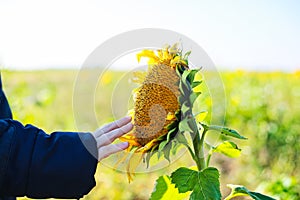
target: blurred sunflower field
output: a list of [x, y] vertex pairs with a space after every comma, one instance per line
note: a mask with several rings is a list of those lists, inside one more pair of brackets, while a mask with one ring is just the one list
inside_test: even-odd
[[[216, 155], [211, 164], [221, 169], [221, 183], [229, 183], [246, 185], [249, 189], [271, 195], [277, 199], [290, 200], [300, 200], [300, 194], [300, 109], [300, 71], [288, 73], [280, 72], [251, 72], [239, 70], [229, 72], [225, 71], [220, 73], [225, 89], [226, 114], [220, 117], [220, 121], [224, 121], [224, 125], [235, 129], [249, 139], [238, 143], [242, 150], [242, 156], [234, 159]], [[39, 127], [49, 133], [57, 130], [72, 131], [76, 130], [72, 106], [74, 85], [77, 74], [76, 70], [13, 71], [1, 70], [3, 85], [13, 111], [14, 118], [25, 124], [29, 123]], [[125, 174], [116, 171], [99, 163], [96, 174], [97, 186], [87, 195], [83, 199], [90, 200], [95, 199], [108, 200], [121, 199], [138, 200], [149, 199], [156, 180], [160, 175], [168, 173], [181, 166], [191, 162], [189, 156], [184, 155], [167, 167], [154, 172], [137, 174], [129, 185]], [[111, 97], [96, 102], [97, 115], [101, 123], [106, 123], [114, 119], [110, 109]], [[109, 71], [104, 78], [105, 89], [100, 92], [109, 94], [124, 72]], [[200, 107], [209, 108], [206, 91], [204, 87], [198, 102]], [[226, 185], [221, 185], [222, 193], [226, 194], [230, 192]], [[215, 76], [214, 72], [203, 72], [205, 78]], [[95, 127], [91, 127], [89, 131], [93, 131]], [[130, 91], [124, 87], [124, 91]], [[28, 198], [17, 198], [23, 200]]]

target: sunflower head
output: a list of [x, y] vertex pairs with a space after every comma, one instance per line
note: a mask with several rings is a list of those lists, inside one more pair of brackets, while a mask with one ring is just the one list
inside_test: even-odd
[[[119, 139], [129, 142], [128, 152], [140, 153], [141, 157], [146, 154], [147, 165], [152, 155], [157, 152], [163, 154], [165, 158], [169, 160], [170, 148], [170, 144], [180, 130], [180, 123], [184, 122], [183, 117], [188, 118], [191, 112], [191, 108], [193, 103], [190, 98], [193, 93], [191, 85], [192, 85], [195, 73], [188, 69], [188, 56], [190, 52], [183, 55], [177, 44], [171, 47], [167, 46], [159, 50], [144, 50], [137, 54], [138, 62], [143, 57], [148, 58], [148, 69], [145, 73], [139, 71], [134, 73], [133, 81], [141, 85], [134, 90], [134, 106], [132, 114], [134, 127], [132, 131]], [[130, 160], [129, 158], [128, 175], [131, 180], [130, 174], [133, 170], [130, 167]]]

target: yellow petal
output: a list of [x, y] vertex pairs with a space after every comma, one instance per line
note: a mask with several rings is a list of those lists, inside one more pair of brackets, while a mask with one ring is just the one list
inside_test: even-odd
[[127, 175], [129, 183], [133, 180], [133, 175], [136, 170], [136, 169], [141, 162], [142, 159], [144, 154], [142, 153], [138, 153], [134, 152], [136, 153], [131, 153], [131, 155], [130, 155], [126, 171], [127, 171]]
[[163, 50], [163, 61], [165, 61], [169, 62], [172, 58], [172, 57], [169, 53], [168, 49], [167, 48], [164, 52]]
[[133, 122], [134, 120], [134, 109], [130, 109], [130, 111], [129, 109], [127, 115], [130, 116], [131, 116]]
[[129, 144], [129, 148], [130, 146], [134, 146], [138, 147], [141, 146], [136, 140], [136, 138], [133, 134], [132, 132], [128, 133], [127, 134], [120, 137], [119, 139], [124, 142], [128, 142]]
[[146, 152], [152, 148], [154, 146], [155, 146], [158, 141], [157, 139], [154, 139], [152, 140], [142, 147], [138, 149], [137, 148], [137, 152]]
[[153, 50], [142, 50], [141, 52], [137, 54], [137, 59], [139, 63], [141, 61], [139, 60], [143, 57], [144, 57], [158, 61], [159, 59], [156, 55]]
[[181, 59], [180, 61], [181, 57], [180, 56], [176, 56], [171, 60], [170, 64], [173, 65], [179, 63], [180, 63]]
[[147, 72], [141, 71], [135, 71], [137, 72], [133, 72], [133, 76], [132, 81], [136, 83], [142, 84], [147, 74]]
[[157, 50], [157, 53], [160, 60], [161, 58], [162, 60], [163, 56], [162, 50]]
[[176, 118], [175, 114], [171, 112], [170, 111], [167, 115], [166, 120], [172, 120]]

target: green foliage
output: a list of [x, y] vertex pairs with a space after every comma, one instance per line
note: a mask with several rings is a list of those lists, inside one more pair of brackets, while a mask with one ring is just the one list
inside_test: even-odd
[[162, 176], [160, 177], [156, 180], [156, 184], [154, 190], [151, 195], [150, 200], [161, 199], [162, 199], [162, 198], [168, 189], [168, 188], [165, 178], [170, 179], [166, 176]]
[[172, 183], [176, 185], [174, 186], [178, 189], [180, 193], [184, 193], [189, 191], [193, 191], [192, 192], [190, 196], [190, 200], [196, 200], [200, 199], [215, 200], [221, 199], [220, 187], [219, 178], [219, 173], [217, 169], [215, 168], [210, 168], [212, 167], [207, 168], [202, 171], [197, 171], [182, 167], [172, 173], [171, 178]]
[[221, 153], [229, 157], [234, 158], [239, 157], [241, 153], [241, 149], [239, 149], [237, 145], [234, 143], [230, 141], [226, 141], [222, 143], [218, 145], [219, 146], [213, 148], [212, 151], [215, 152]]
[[[172, 173], [170, 178], [172, 183], [178, 188], [179, 193], [191, 192], [190, 198], [191, 200], [206, 199], [216, 200], [221, 199], [219, 176], [219, 171], [215, 168], [209, 167], [211, 157], [214, 152], [218, 152], [232, 158], [240, 156], [241, 151], [234, 142], [224, 141], [216, 147], [211, 147], [205, 140], [205, 138], [207, 131], [213, 130], [223, 135], [243, 140], [248, 138], [241, 135], [236, 131], [227, 127], [212, 125], [207, 125], [200, 122], [197, 126], [196, 119], [193, 114], [193, 106], [196, 99], [202, 93], [193, 91], [193, 85], [196, 86], [200, 85], [201, 81], [194, 82], [195, 76], [199, 70], [185, 70], [179, 65], [176, 70], [181, 79], [179, 82], [179, 88], [181, 92], [179, 99], [181, 106], [182, 117], [179, 123], [179, 134], [189, 133], [193, 141], [193, 145], [191, 146], [187, 144], [186, 140], [181, 139], [185, 136], [182, 135], [179, 141], [182, 141], [186, 148], [187, 147], [192, 158], [197, 166], [198, 171], [182, 167]], [[247, 195], [256, 200], [272, 200], [273, 198], [254, 192], [248, 190], [242, 186], [229, 185], [232, 187], [232, 192], [226, 199], [230, 199], [237, 196], [243, 196]], [[166, 185], [161, 178], [157, 180], [156, 190], [153, 192], [152, 197], [161, 198], [163, 194], [168, 192]], [[204, 154], [204, 145], [209, 146], [210, 150], [206, 158]], [[161, 143], [163, 149], [168, 141]], [[168, 155], [166, 158], [169, 160]], [[159, 188], [161, 185], [162, 189]]]
[[[237, 144], [242, 149], [242, 156], [238, 159], [230, 160], [221, 155], [215, 154], [211, 165], [224, 169], [227, 175], [220, 178], [222, 183], [230, 182], [245, 185], [250, 188], [255, 188], [263, 184], [263, 191], [279, 199], [287, 199], [296, 200], [300, 198], [299, 178], [300, 152], [300, 109], [299, 105], [300, 91], [300, 79], [299, 72], [291, 73], [273, 72], [265, 73], [237, 71], [233, 72], [221, 72], [226, 94], [226, 116], [221, 115], [216, 117], [227, 127], [233, 127], [241, 132], [249, 140], [240, 140]], [[73, 131], [77, 129], [74, 119], [72, 106], [73, 86], [76, 79], [77, 71], [67, 70], [25, 71], [5, 71], [1, 71], [4, 88], [11, 105], [15, 119], [25, 124], [30, 123], [42, 128], [49, 133], [58, 130]], [[134, 182], [128, 184], [123, 175], [107, 167], [99, 164], [96, 176], [97, 186], [87, 195], [83, 199], [87, 200], [98, 199], [138, 199], [143, 200], [148, 199], [156, 179], [162, 173], [171, 173], [176, 167], [193, 164], [187, 156], [183, 156], [168, 168], [160, 169], [163, 171], [137, 175]], [[126, 72], [108, 72], [104, 87], [99, 87], [96, 92], [95, 111], [100, 125], [114, 119], [111, 109], [111, 95], [117, 83]], [[201, 89], [203, 95], [194, 103], [194, 108], [199, 111], [209, 111], [203, 123], [209, 124], [212, 115], [216, 116], [216, 114], [211, 112], [212, 102], [205, 84], [201, 84], [196, 87]], [[219, 75], [212, 72], [203, 71], [203, 75], [207, 80]], [[221, 190], [223, 194], [227, 193], [227, 188], [221, 183]], [[121, 90], [125, 92], [132, 91], [123, 84]], [[92, 131], [96, 128], [88, 125], [86, 131]], [[256, 176], [246, 176], [245, 171]], [[194, 81], [200, 81], [196, 76]], [[217, 102], [223, 99], [213, 99]], [[24, 200], [28, 198], [17, 198]], [[181, 136], [179, 140], [183, 141]]]
[[269, 183], [271, 182], [262, 182], [261, 185], [266, 188], [264, 189], [266, 190], [278, 197], [280, 199], [287, 199], [296, 200], [300, 199], [300, 186], [295, 177], [290, 177], [280, 176], [276, 181]]
[[249, 196], [255, 200], [275, 200], [275, 199], [259, 193], [250, 191], [246, 188], [244, 186], [228, 184], [227, 186], [231, 188], [232, 190], [229, 196], [225, 198], [225, 200], [229, 200], [235, 197], [242, 196]]
[[299, 71], [289, 73], [275, 72], [263, 73], [239, 71], [234, 73], [230, 72], [221, 74], [226, 88], [227, 104], [226, 110], [231, 111], [226, 113], [225, 126], [230, 126], [242, 131], [244, 135], [248, 137], [249, 142], [239, 144], [246, 156], [242, 158], [234, 169], [236, 174], [242, 174], [246, 171], [257, 175], [255, 179], [240, 175], [236, 177], [236, 182], [254, 188], [262, 183], [266, 185], [264, 191], [279, 199], [299, 199], [299, 195], [292, 195], [296, 191], [300, 191], [300, 188], [288, 189], [285, 187], [279, 187], [275, 190], [267, 189], [272, 187], [278, 180], [278, 178], [285, 179], [285, 177], [295, 177], [296, 185], [300, 185], [300, 169], [299, 171], [300, 159], [299, 155], [300, 151], [300, 106], [299, 102], [300, 94], [300, 75]]
[[211, 125], [207, 126], [208, 131], [209, 130], [213, 130], [217, 131], [222, 134], [226, 136], [229, 136], [240, 139], [247, 139], [247, 138], [241, 135], [236, 131], [232, 129], [225, 127], [214, 125]]
[[189, 193], [179, 193], [177, 188], [175, 188], [175, 185], [171, 183], [170, 177], [165, 175], [164, 176], [160, 176], [156, 181], [156, 184], [154, 190], [151, 195], [150, 200], [168, 200], [172, 199], [177, 200], [181, 200], [186, 197]]

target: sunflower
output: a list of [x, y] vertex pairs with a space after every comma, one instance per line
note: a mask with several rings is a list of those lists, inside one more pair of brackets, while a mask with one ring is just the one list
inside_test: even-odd
[[[139, 153], [139, 159], [135, 160], [130, 155], [128, 163], [127, 172], [129, 180], [132, 180], [132, 173], [143, 157], [146, 154], [147, 167], [151, 157], [154, 153], [163, 154], [166, 159], [169, 160], [169, 156], [172, 145], [171, 142], [179, 132], [184, 132], [184, 127], [188, 126], [188, 118], [191, 113], [192, 105], [195, 98], [195, 94], [192, 89], [193, 86], [201, 84], [193, 81], [195, 73], [199, 70], [189, 70], [188, 63], [188, 57], [191, 52], [187, 52], [183, 57], [182, 52], [178, 47], [178, 43], [171, 47], [167, 46], [161, 49], [155, 51], [151, 50], [144, 50], [137, 54], [138, 63], [142, 57], [148, 58], [148, 70], [144, 72], [139, 71], [134, 73], [133, 81], [141, 85], [134, 90], [134, 107], [131, 113], [133, 120], [133, 130], [129, 133], [121, 137], [120, 140], [129, 142], [128, 152]], [[177, 143], [182, 143], [183, 139], [181, 136]], [[118, 162], [125, 161], [126, 156]]]

